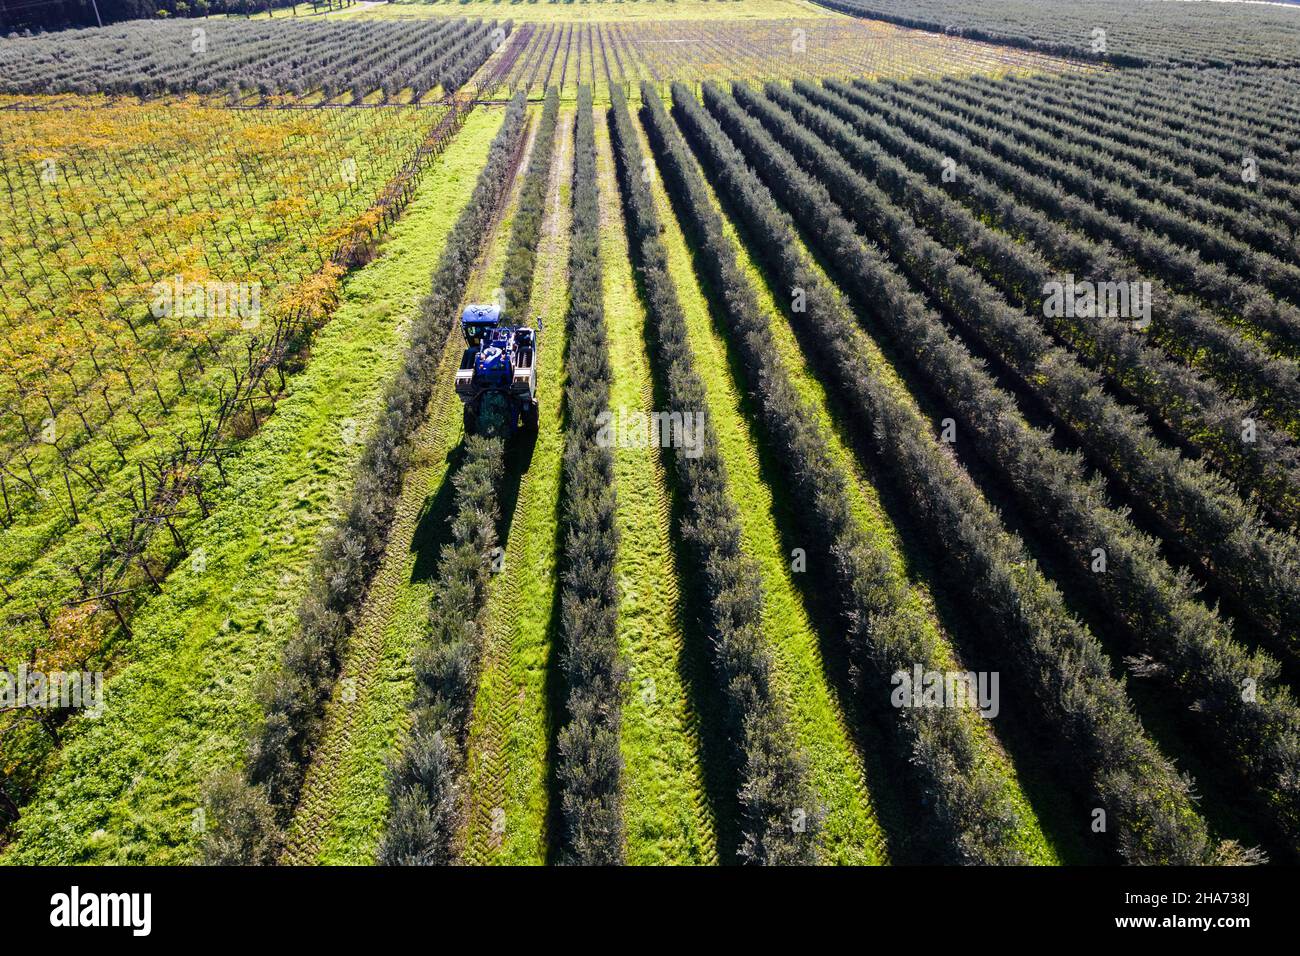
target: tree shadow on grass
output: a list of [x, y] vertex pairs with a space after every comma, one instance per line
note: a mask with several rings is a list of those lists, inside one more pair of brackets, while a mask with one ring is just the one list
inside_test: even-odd
[[[1002, 649], [993, 646], [970, 613], [923, 518], [914, 513], [898, 483], [900, 479], [882, 459], [866, 426], [855, 418], [833, 386], [827, 389], [828, 405], [837, 429], [879, 497], [883, 510], [897, 532], [904, 554], [910, 580], [923, 582], [929, 591], [940, 627], [965, 669], [991, 671], [1006, 664]], [[1045, 757], [1059, 748], [1030, 712], [1004, 699], [994, 732], [1010, 758], [1023, 792], [1033, 809], [1046, 838], [1066, 863], [1101, 863], [1108, 858], [1082, 839], [1077, 824], [1084, 807], [1075, 790], [1066, 786], [1057, 763]], [[880, 334], [876, 318], [863, 310], [836, 280], [837, 272], [796, 224], [796, 230], [806, 250], [843, 298], [844, 304], [880, 350], [924, 418], [937, 423], [946, 413], [927, 382], [904, 360], [889, 337]], [[834, 381], [834, 372], [824, 363], [804, 323], [789, 321], [796, 339], [813, 368], [827, 381]], [[770, 289], [777, 290], [763, 263], [755, 261]], [[746, 235], [742, 224], [736, 223], [739, 233]], [[752, 241], [746, 236], [746, 245], [752, 249]]]
[[529, 429], [521, 429], [505, 442], [504, 470], [498, 494], [499, 514], [497, 524], [498, 545], [504, 548], [509, 540], [510, 531], [514, 521], [522, 481], [531, 464], [537, 441], [537, 432]]
[[[929, 538], [895, 487], [895, 477], [883, 468], [863, 423], [856, 421], [834, 389], [827, 388], [827, 402], [833, 428], [858, 461], [864, 475], [880, 496], [882, 508], [899, 536], [909, 577], [929, 583], [939, 623], [970, 667], [975, 665], [973, 648], [985, 643], [974, 636], [970, 615], [957, 613]], [[1059, 783], [1059, 777], [1039, 755], [1051, 746], [1031, 726], [1030, 716], [1006, 707], [998, 722], [999, 740], [1008, 748], [1025, 794], [1037, 814], [1048, 840], [1068, 862], [1099, 862], [1098, 856], [1077, 838], [1071, 810], [1079, 802]], [[870, 784], [899, 776], [910, 777], [907, 742], [897, 734], [894, 716], [888, 707], [867, 709], [853, 695], [845, 644], [822, 640], [828, 680], [838, 693], [863, 754]], [[893, 803], [900, 794], [887, 788], [878, 808], [896, 862], [926, 862], [943, 853], [931, 832], [919, 827], [915, 817]], [[818, 625], [819, 636], [844, 630], [842, 620], [822, 589], [815, 586], [819, 574], [797, 575], [797, 582]], [[924, 413], [938, 421], [939, 406], [934, 404], [926, 386], [891, 347], [891, 343], [877, 339], [878, 345]], [[773, 458], [760, 450], [760, 459], [778, 511], [778, 526], [787, 545], [799, 544], [788, 536], [798, 526], [791, 515], [782, 517], [779, 512], [789, 507], [790, 497], [779, 474], [772, 474]], [[767, 289], [779, 303], [781, 288], [754, 250], [758, 247], [739, 216], [729, 215]], [[826, 367], [803, 322], [789, 321], [800, 348], [823, 379], [834, 381], [834, 372]], [[889, 743], [883, 760], [859, 735], [872, 725]], [[835, 271], [796, 225], [806, 250], [832, 281]], [[728, 350], [736, 382], [745, 382], [745, 372], [732, 348]], [[846, 297], [846, 303], [866, 329], [873, 327], [872, 316], [862, 314]], [[747, 399], [748, 414], [753, 415], [752, 399]], [[730, 210], [730, 203], [722, 196], [722, 208]], [[920, 798], [913, 783], [913, 801]], [[700, 254], [692, 243], [692, 255]]]
[[[465, 458], [465, 447], [463, 440], [447, 453], [448, 468], [438, 489], [425, 500], [409, 548], [416, 556], [410, 579], [412, 583], [433, 580], [437, 574], [442, 547], [451, 541], [451, 523], [455, 517], [456, 475]], [[536, 433], [520, 431], [508, 442], [505, 451], [503, 476], [498, 495], [499, 515], [497, 525], [498, 540], [502, 547], [508, 539], [523, 476], [530, 466], [536, 442]]]
[[459, 443], [445, 455], [448, 467], [437, 490], [426, 499], [420, 513], [410, 546], [410, 551], [416, 555], [410, 579], [410, 583], [431, 582], [437, 574], [442, 549], [451, 539], [451, 520], [454, 515], [455, 497], [455, 476], [464, 458], [464, 443]]

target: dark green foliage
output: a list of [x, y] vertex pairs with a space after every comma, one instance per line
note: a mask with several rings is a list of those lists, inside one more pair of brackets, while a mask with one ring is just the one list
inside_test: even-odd
[[[1171, 353], [1202, 361], [1241, 401], [1229, 400], [1197, 373], [1170, 360], [1118, 323], [1063, 317], [1051, 319], [1052, 332], [1188, 442], [1203, 449], [1240, 487], [1257, 491], [1278, 519], [1295, 524], [1300, 484], [1300, 452], [1265, 422], [1258, 422], [1255, 442], [1241, 442], [1242, 421], [1253, 416], [1252, 407], [1262, 406], [1285, 428], [1300, 411], [1300, 372], [1294, 362], [1271, 357], [1258, 344], [1239, 335], [1185, 297], [1173, 295], [1159, 282], [1153, 284], [1152, 337]], [[1041, 311], [1043, 284], [1060, 278], [1060, 271], [1074, 272], [1079, 279], [1112, 280], [1134, 274], [1106, 246], [1086, 240], [1040, 212], [1023, 205], [973, 171], [965, 168], [952, 184], [932, 186], [924, 176], [942, 168], [944, 156], [827, 89], [800, 81], [793, 92], [771, 86], [768, 94], [833, 143], [948, 246], [955, 248], [1023, 309]], [[973, 206], [975, 213], [995, 219], [1003, 231], [994, 230], [941, 193], [945, 190]], [[1025, 237], [1041, 250], [1041, 255], [1015, 237]], [[845, 122], [835, 124], [828, 113]]]
[[[1046, 537], [1056, 543], [1085, 589], [1099, 598], [1096, 604], [1132, 637], [1141, 652], [1152, 654], [1168, 667], [1179, 692], [1200, 701], [1206, 734], [1240, 770], [1243, 782], [1262, 791], [1263, 804], [1274, 806], [1290, 839], [1300, 836], [1300, 714], [1271, 657], [1252, 654], [1234, 641], [1231, 628], [1199, 600], [1190, 576], [1167, 565], [1155, 540], [1136, 531], [1125, 514], [1108, 506], [1102, 482], [1086, 475], [1080, 457], [1057, 450], [1049, 433], [1026, 425], [1011, 396], [1000, 390], [917, 296], [886, 311], [881, 300], [870, 301], [904, 353], [909, 353], [967, 428], [976, 433], [978, 453], [999, 472]], [[895, 258], [980, 341], [997, 352], [1084, 438], [1117, 431], [1139, 450], [1123, 469], [1151, 483], [1143, 468], [1190, 469], [1189, 486], [1204, 474], [1142, 433], [1141, 421], [1118, 406], [1066, 351], [1051, 346], [1033, 320], [1006, 307], [969, 269], [960, 265], [827, 144], [800, 127], [791, 116], [742, 86], [735, 95], [831, 191], [830, 195], [869, 234], [877, 237]], [[1104, 548], [1109, 566], [1104, 574], [1092, 573], [1093, 548]], [[914, 195], [932, 188], [918, 179], [910, 183]], [[1244, 700], [1245, 681], [1252, 682], [1258, 693]]]
[[[672, 455], [686, 507], [681, 534], [695, 554], [708, 601], [715, 670], [727, 703], [728, 718], [738, 751], [743, 844], [739, 852], [748, 862], [768, 864], [812, 863], [815, 859], [819, 816], [804, 757], [795, 744], [786, 714], [771, 685], [771, 661], [763, 638], [761, 573], [753, 560], [744, 554], [735, 504], [730, 500], [725, 470], [711, 422], [707, 422], [700, 456]], [[669, 271], [653, 197], [643, 177], [643, 156], [623, 91], [612, 88], [611, 132], [634, 260], [641, 276], [652, 327], [652, 357], [664, 382], [671, 413], [702, 414], [708, 405], [704, 384], [695, 371], [684, 318]], [[806, 813], [807, 829], [796, 833], [793, 824], [799, 809]]]
[[[1167, 181], [1208, 199], [1248, 209], [1272, 229], [1279, 223], [1300, 227], [1300, 171], [1286, 165], [1300, 135], [1300, 118], [1279, 93], [1289, 87], [1294, 75], [1286, 70], [1250, 68], [1230, 70], [1105, 71], [1096, 73], [969, 79], [972, 86], [995, 89], [1007, 103], [1057, 121], [1044, 126], [1066, 129], [1066, 139], [1091, 142], [1112, 156], [1117, 143]], [[1266, 175], [1247, 182], [1242, 177], [1244, 151], [1260, 160]], [[1218, 105], [1229, 94], [1240, 109], [1226, 115]], [[1223, 136], [1225, 120], [1234, 128], [1232, 136]], [[1159, 180], [1153, 175], [1144, 188], [1155, 188]]]
[[[1113, 162], [1105, 166], [1095, 150], [1070, 150], [1058, 145], [1059, 138], [1038, 133], [1029, 123], [1015, 119], [997, 120], [945, 96], [941, 104], [944, 126], [991, 157], [1023, 167], [1031, 165], [1033, 174], [1095, 209], [1123, 223], [1135, 231], [1146, 260], [1158, 265], [1164, 257], [1172, 260], [1174, 276], [1180, 268], [1194, 273], [1204, 270], [1208, 279], [1193, 275], [1184, 285], [1199, 293], [1197, 286], [1213, 280], [1243, 287], [1233, 298], [1261, 292], [1286, 300], [1271, 330], [1295, 349], [1300, 347], [1300, 330], [1294, 321], [1296, 304], [1300, 304], [1300, 265], [1277, 258], [1273, 251], [1289, 246], [1291, 235], [1282, 226], [1267, 227], [1253, 216], [1220, 207], [1207, 208], [1184, 196], [1181, 209], [1170, 205], [1170, 195], [1182, 195], [1168, 186], [1157, 198], [1144, 198]], [[933, 108], [934, 98], [922, 85], [892, 83], [880, 87], [906, 109]], [[1230, 230], [1235, 223], [1252, 242], [1233, 237]], [[1032, 149], [1031, 158], [1026, 158], [1025, 149]]]
[[226, 772], [206, 781], [203, 797], [203, 808], [206, 818], [203, 849], [205, 864], [223, 866], [250, 865], [270, 865], [274, 863], [280, 849], [274, 811], [261, 788], [248, 786], [242, 777], [236, 773]]
[[[1097, 374], [1084, 369], [1071, 353], [1054, 344], [1035, 319], [1009, 306], [975, 271], [955, 261], [951, 251], [925, 234], [832, 149], [746, 87], [737, 88], [738, 96], [831, 188], [820, 195], [848, 210], [866, 234], [877, 236], [942, 307], [1034, 390], [1062, 426], [1069, 428], [1119, 483], [1163, 517], [1169, 536], [1200, 556], [1207, 574], [1242, 597], [1248, 613], [1277, 636], [1279, 645], [1293, 653], [1297, 650], [1295, 628], [1300, 622], [1300, 546], [1291, 536], [1271, 530], [1224, 479], [1157, 440], [1138, 413], [1118, 403], [1105, 391]], [[912, 312], [885, 307], [883, 282], [862, 286], [884, 318], [894, 320], [901, 341], [916, 345], [933, 381], [953, 394], [964, 390], [968, 408], [965, 419], [976, 429], [1006, 428], [1015, 402], [984, 387], [988, 377], [965, 372], [971, 360], [955, 351], [922, 349], [919, 331], [949, 339], [918, 297]], [[1070, 472], [1081, 475], [1082, 464], [1036, 451], [1023, 455], [1023, 461], [1037, 464], [1047, 482]], [[1101, 492], [1079, 477], [1080, 498], [1071, 503], [1085, 512]], [[1056, 524], [1068, 524], [1058, 506], [1050, 512]], [[1048, 450], [1052, 438], [1041, 433], [1036, 444]], [[1106, 543], [1094, 538], [1080, 556]], [[1033, 502], [1046, 506], [1046, 499], [1030, 492]], [[979, 446], [987, 452], [993, 446], [986, 440]]]
[[526, 325], [528, 317], [521, 313], [528, 307], [533, 281], [536, 252], [545, 213], [545, 202], [552, 163], [554, 139], [557, 122], [559, 103], [558, 87], [552, 85], [547, 92], [541, 119], [535, 136], [533, 149], [525, 180], [513, 219], [511, 239], [506, 254], [503, 282], [505, 313], [510, 321]]
[[[353, 491], [337, 527], [323, 542], [299, 610], [297, 629], [284, 648], [279, 668], [262, 680], [265, 721], [254, 735], [245, 772], [246, 787], [259, 793], [240, 796], [242, 802], [265, 801], [272, 809], [277, 832], [291, 819], [311, 755], [322, 729], [326, 704], [341, 664], [344, 648], [362, 610], [371, 576], [381, 557], [407, 463], [407, 441], [423, 419], [433, 388], [445, 386], [435, 376], [441, 351], [452, 328], [470, 271], [504, 190], [502, 186], [526, 124], [526, 98], [520, 93], [511, 103], [468, 204], [454, 226], [412, 328], [403, 365], [387, 389], [382, 410], [357, 466]], [[279, 843], [283, 834], [267, 832], [258, 839], [259, 846]], [[218, 832], [207, 844], [218, 849], [229, 845], [229, 837]], [[232, 787], [225, 787], [214, 796], [224, 802], [233, 798]], [[234, 815], [216, 811], [214, 825]]]
[[[1154, 226], [1199, 252], [1203, 258], [1222, 262], [1234, 269], [1242, 266], [1263, 276], [1271, 270], [1288, 268], [1274, 259], [1277, 252], [1288, 248], [1292, 239], [1288, 210], [1262, 208], [1245, 184], [1230, 196], [1201, 195], [1195, 190], [1152, 176], [1145, 157], [1139, 159], [1129, 150], [1107, 148], [1106, 142], [1090, 137], [1078, 142], [1069, 132], [1057, 128], [1026, 102], [1017, 103], [1014, 113], [1001, 112], [1007, 103], [999, 96], [1006, 84], [1000, 84], [987, 94], [953, 83], [891, 83], [942, 109], [944, 115], [955, 115], [972, 122], [981, 135], [986, 132], [1014, 136], [1021, 148], [1033, 150], [1036, 164], [1046, 161], [1039, 171], [1066, 185], [1117, 212], [1126, 212], [1134, 199], [1145, 204], [1136, 208], [1141, 215], [1152, 218]], [[1264, 255], [1255, 263], [1247, 246]]]
[[611, 377], [604, 318], [599, 239], [600, 220], [591, 87], [581, 86], [578, 97], [573, 178], [573, 220], [570, 252], [565, 399], [566, 409], [563, 472], [561, 627], [564, 643], [563, 664], [567, 690], [566, 720], [559, 734], [557, 776], [559, 780], [566, 856], [573, 862], [586, 865], [613, 865], [623, 862], [621, 695], [625, 674], [618, 655], [616, 563], [618, 544], [614, 469], [611, 450], [597, 441], [601, 413], [607, 412]]
[[[821, 5], [853, 15], [1009, 46], [1126, 66], [1189, 64], [1207, 67], [1257, 63], [1295, 66], [1300, 63], [1300, 29], [1290, 11], [1275, 11], [1252, 4], [1185, 6], [1124, 0], [817, 0]], [[1104, 47], [1097, 48], [1098, 29], [1104, 32]]]
[[[944, 670], [943, 648], [933, 641], [933, 631], [914, 619], [919, 607], [908, 600], [908, 583], [891, 569], [889, 555], [875, 548], [850, 513], [847, 477], [832, 459], [811, 410], [795, 390], [771, 346], [772, 332], [749, 282], [742, 272], [696, 165], [653, 88], [642, 85], [643, 117], [661, 170], [681, 220], [694, 235], [708, 279], [723, 300], [722, 318], [728, 325], [757, 398], [762, 424], [791, 487], [800, 519], [835, 574], [831, 586], [844, 619], [860, 690], [875, 707], [888, 698], [890, 675], [919, 663], [927, 670]], [[1002, 865], [1023, 862], [1014, 844], [1019, 822], [1002, 781], [976, 760], [978, 744], [970, 726], [957, 709], [900, 709], [897, 725], [902, 747], [910, 753], [919, 784], [954, 861]], [[679, 101], [691, 95], [679, 85], [673, 93]]]
[[[349, 90], [359, 99], [378, 89], [392, 94], [409, 87], [418, 98], [441, 86], [444, 95], [460, 88], [498, 47], [500, 37], [511, 32], [512, 21], [452, 19], [418, 22], [348, 21], [284, 18], [253, 22], [224, 19], [204, 20], [201, 28], [178, 20], [151, 20], [43, 36], [0, 38], [0, 89], [13, 93], [102, 93], [147, 96], [189, 93], [212, 94], [258, 92], [264, 96], [322, 91], [328, 99]], [[196, 56], [191, 33], [200, 28], [206, 49]], [[0, 25], [5, 10], [0, 2]]]
[[[830, 288], [802, 261], [795, 227], [711, 116], [687, 95], [676, 99], [680, 121], [705, 165], [753, 235], [764, 262], [780, 282], [804, 290], [804, 320], [816, 334], [808, 337], [833, 386], [860, 418], [863, 430], [871, 436], [881, 460], [947, 560], [955, 587], [961, 588], [1004, 665], [1030, 699], [1042, 728], [1058, 737], [1060, 769], [1074, 777], [1109, 816], [1109, 833], [1121, 858], [1136, 863], [1193, 863], [1205, 861], [1210, 849], [1205, 825], [1193, 807], [1188, 785], [1153, 745], [1130, 710], [1122, 684], [1111, 677], [1106, 657], [1089, 631], [1069, 614], [1057, 589], [1045, 579], [1019, 539], [1010, 534], [949, 453], [932, 437], [932, 426], [896, 396], [871, 366], [865, 334]], [[745, 155], [766, 167], [764, 180], [790, 200], [789, 207], [829, 253], [828, 259], [853, 271], [870, 267], [865, 247], [822, 193], [819, 198], [796, 163], [718, 87], [705, 84], [705, 98], [730, 133], [750, 148]], [[882, 274], [893, 301], [905, 306], [913, 294], [896, 274]]]
[[[825, 86], [870, 110], [927, 145], [961, 158], [963, 167], [973, 169], [1027, 203], [1062, 221], [1071, 223], [1095, 241], [1109, 242], [1140, 266], [1153, 271], [1169, 286], [1240, 315], [1245, 322], [1265, 331], [1293, 349], [1300, 348], [1300, 307], [1276, 298], [1261, 284], [1264, 276], [1256, 272], [1235, 273], [1219, 263], [1203, 260], [1197, 253], [1160, 232], [1112, 214], [1085, 196], [1074, 195], [1037, 171], [1047, 163], [1036, 156], [1024, 166], [1008, 160], [1015, 147], [1008, 138], [994, 135], [972, 139], [966, 122], [958, 117], [947, 117], [942, 126], [915, 112], [915, 105], [904, 88], [860, 83], [851, 86], [828, 80]], [[1135, 211], [1142, 201], [1134, 200], [1120, 207]]]

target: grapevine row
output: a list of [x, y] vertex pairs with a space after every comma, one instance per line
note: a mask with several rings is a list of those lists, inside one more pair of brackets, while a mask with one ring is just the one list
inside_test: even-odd
[[0, 90], [11, 93], [89, 93], [132, 94], [140, 97], [191, 92], [203, 94], [257, 92], [264, 97], [280, 95], [299, 97], [318, 91], [328, 100], [350, 90], [356, 103], [373, 90], [382, 90], [387, 99], [410, 87], [417, 98], [436, 88], [449, 92], [461, 86], [496, 48], [489, 34], [508, 35], [512, 23], [459, 19], [447, 21], [396, 22], [378, 21], [271, 22], [205, 21], [199, 28], [182, 22], [136, 21], [66, 34], [0, 39]]

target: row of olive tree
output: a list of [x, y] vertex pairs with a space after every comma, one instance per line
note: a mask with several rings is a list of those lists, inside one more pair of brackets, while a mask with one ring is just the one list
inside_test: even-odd
[[[1162, 177], [1198, 193], [1252, 210], [1265, 219], [1278, 219], [1300, 228], [1300, 171], [1289, 165], [1290, 151], [1300, 140], [1300, 124], [1281, 93], [1289, 88], [1293, 78], [1288, 71], [1255, 68], [1229, 72], [1183, 70], [1132, 75], [1125, 71], [1012, 77], [970, 77], [964, 82], [998, 90], [1008, 104], [1032, 104], [1077, 130], [1143, 149], [1143, 161]], [[1268, 174], [1248, 182], [1242, 178], [1244, 156], [1257, 158]], [[1238, 109], [1225, 114], [1221, 105], [1229, 96]], [[1233, 135], [1224, 137], [1225, 122]]]
[[[1143, 416], [1107, 393], [1098, 374], [1083, 367], [1072, 353], [1054, 344], [1037, 320], [1008, 304], [975, 270], [954, 260], [950, 250], [932, 238], [829, 145], [802, 127], [791, 115], [741, 84], [736, 95], [823, 184], [827, 195], [855, 220], [865, 234], [875, 237], [972, 339], [1000, 359], [1022, 386], [1032, 391], [1057, 423], [1067, 429], [1134, 501], [1142, 502], [1164, 521], [1164, 535], [1198, 556], [1209, 578], [1245, 598], [1253, 616], [1287, 652], [1294, 652], [1300, 641], [1294, 632], [1300, 621], [1300, 541], [1265, 525], [1255, 506], [1244, 501], [1233, 486], [1197, 459], [1189, 459], [1155, 437]], [[941, 388], [956, 389], [956, 382], [943, 377]], [[895, 309], [888, 316], [902, 322], [903, 318]]]
[[[465, 441], [465, 457], [454, 478], [456, 492], [451, 542], [443, 549], [430, 608], [430, 627], [426, 643], [415, 658], [416, 691], [410, 736], [389, 771], [390, 813], [378, 856], [383, 865], [445, 865], [454, 861], [464, 812], [463, 776], [470, 718], [478, 685], [484, 646], [482, 620], [490, 577], [500, 555], [496, 527], [505, 461], [503, 438], [475, 435]], [[549, 92], [515, 215], [505, 265], [508, 309], [525, 309], [533, 275], [555, 140], [558, 97], [553, 87]], [[483, 172], [504, 185], [511, 180], [508, 166], [492, 167]], [[526, 99], [522, 91], [515, 96], [511, 109]]]
[[[806, 764], [787, 715], [773, 685], [772, 665], [762, 629], [763, 592], [757, 563], [745, 553], [737, 513], [712, 424], [706, 418], [701, 453], [694, 457], [679, 453], [672, 456], [685, 510], [682, 533], [693, 553], [708, 605], [714, 667], [727, 704], [727, 717], [737, 749], [742, 838], [740, 855], [749, 862], [768, 864], [809, 863], [816, 859], [816, 835], [820, 826], [820, 811]], [[669, 271], [661, 224], [646, 176], [647, 167], [623, 90], [612, 88], [611, 132], [633, 258], [641, 277], [649, 311], [652, 360], [673, 414], [703, 415], [707, 406], [706, 389], [695, 368], [682, 309]]]
[[[1079, 138], [1078, 132], [1065, 130], [1024, 104], [1007, 111], [998, 91], [954, 84], [907, 83], [907, 91], [925, 102], [968, 121], [981, 132], [1008, 135], [1050, 162], [1043, 170], [1078, 192], [1082, 188], [1119, 214], [1133, 211], [1123, 205], [1140, 199], [1145, 214], [1153, 218], [1158, 229], [1217, 262], [1229, 251], [1229, 261], [1253, 248], [1275, 270], [1282, 266], [1276, 254], [1290, 245], [1294, 230], [1284, 221], [1234, 199], [1208, 197], [1150, 173], [1145, 158], [1137, 150], [1100, 137]], [[1199, 248], [1196, 239], [1208, 235], [1208, 248]], [[1177, 221], [1181, 228], [1163, 230]]]
[[[1131, 334], [1122, 322], [1061, 315], [1046, 318], [1052, 332], [1190, 445], [1204, 452], [1243, 489], [1255, 491], [1277, 519], [1294, 524], [1300, 516], [1300, 454], [1283, 432], [1300, 424], [1300, 365], [1271, 355], [1256, 341], [1240, 335], [1189, 298], [1172, 294], [1162, 283], [1152, 281], [1150, 339], [1161, 347], [1151, 347], [1144, 336]], [[1065, 225], [1022, 203], [972, 170], [963, 170], [954, 183], [932, 181], [946, 157], [823, 87], [797, 80], [792, 90], [769, 85], [766, 93], [835, 145], [948, 246], [965, 250], [965, 257], [1024, 310], [1041, 312], [1044, 285], [1067, 272], [1087, 281], [1115, 281], [1134, 272], [1106, 246], [1077, 235]], [[1243, 422], [1256, 419], [1255, 407], [1268, 418], [1255, 421], [1254, 441], [1242, 442]], [[1203, 365], [1215, 379], [1211, 382], [1197, 370]]]
[[616, 519], [615, 476], [611, 449], [598, 441], [601, 414], [608, 409], [611, 372], [604, 314], [600, 252], [600, 217], [591, 86], [583, 85], [578, 92], [573, 179], [573, 222], [570, 239], [563, 473], [561, 608], [566, 705], [557, 748], [564, 850], [573, 862], [586, 865], [609, 865], [623, 862], [621, 695], [626, 678], [619, 654], [617, 629], [618, 595], [615, 570], [619, 541]]
[[1215, 9], [1166, 9], [1164, 5], [1133, 5], [1125, 0], [1091, 0], [1083, 5], [1074, 0], [816, 0], [820, 4], [848, 14], [952, 36], [1079, 59], [1101, 61], [1117, 68], [1183, 64], [1201, 67], [1232, 67], [1256, 64], [1295, 66], [1299, 61], [1300, 26], [1283, 12], [1274, 14], [1257, 7], [1215, 5]]
[[389, 766], [389, 815], [377, 859], [383, 865], [425, 866], [450, 864], [456, 856], [456, 839], [464, 816], [463, 779], [469, 723], [480, 672], [483, 649], [483, 615], [497, 541], [498, 499], [504, 467], [504, 443], [502, 438], [471, 435], [465, 442], [465, 457], [454, 478], [456, 492], [451, 542], [443, 548], [430, 609], [428, 639], [415, 656], [416, 695], [412, 710], [412, 728], [399, 757]]
[[547, 92], [528, 169], [513, 218], [511, 239], [506, 254], [502, 284], [505, 314], [513, 321], [525, 322], [526, 316], [522, 314], [528, 307], [533, 286], [535, 257], [544, 217], [547, 192], [554, 153], [554, 145], [559, 107], [559, 88], [552, 85]]
[[[956, 117], [939, 118], [922, 110], [900, 92], [890, 96], [870, 84], [846, 84], [830, 79], [827, 87], [900, 127], [915, 138], [952, 156], [961, 156], [963, 168], [974, 169], [1018, 197], [1064, 222], [1070, 222], [1094, 240], [1109, 242], [1170, 285], [1240, 317], [1242, 321], [1273, 337], [1277, 343], [1295, 354], [1300, 348], [1300, 306], [1274, 297], [1261, 283], [1204, 258], [1161, 232], [1114, 215], [1084, 195], [1074, 195], [1051, 178], [1038, 174], [1038, 160], [1026, 157], [1023, 163], [1012, 162], [990, 151], [965, 134], [965, 123]], [[1003, 137], [1005, 149], [1012, 148], [1009, 140]]]
[[[783, 284], [801, 293], [801, 337], [837, 393], [856, 415], [880, 462], [943, 556], [954, 586], [979, 612], [977, 622], [1022, 691], [1036, 721], [1057, 740], [1059, 765], [1094, 802], [1093, 820], [1124, 859], [1137, 863], [1202, 862], [1211, 855], [1206, 825], [1196, 811], [1188, 784], [1144, 732], [1094, 635], [1069, 612], [1059, 591], [1042, 575], [1021, 540], [1010, 533], [916, 408], [903, 400], [871, 360], [872, 344], [835, 291], [802, 256], [792, 213], [839, 267], [853, 271], [868, 262], [864, 244], [783, 149], [719, 87], [706, 83], [703, 92], [712, 116], [686, 95], [675, 99], [683, 128], [752, 235], [760, 259]], [[905, 304], [911, 292], [897, 274], [888, 277], [893, 300]], [[748, 168], [749, 161], [768, 166], [762, 180]], [[780, 212], [770, 189], [785, 197], [787, 213]], [[728, 141], [728, 134], [746, 147], [743, 155]], [[773, 166], [759, 159], [771, 155]]]

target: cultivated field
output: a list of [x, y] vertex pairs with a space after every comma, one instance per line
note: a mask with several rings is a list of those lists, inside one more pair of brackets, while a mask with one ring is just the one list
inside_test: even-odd
[[708, 79], [814, 79], [824, 77], [908, 77], [971, 74], [1018, 74], [1081, 68], [1058, 58], [896, 28], [891, 25], [843, 19], [790, 19], [753, 21], [685, 20], [657, 23], [521, 24], [517, 33], [528, 42], [503, 79], [503, 87], [512, 92], [523, 88], [535, 96], [555, 85], [565, 98], [574, 98], [580, 85], [591, 85], [598, 99], [607, 98], [611, 84], [630, 90], [647, 80], [666, 92], [671, 81], [697, 84]]
[[0, 41], [0, 64], [5, 69], [0, 89], [10, 94], [126, 94], [141, 98], [193, 93], [232, 105], [353, 105], [440, 98], [459, 89], [491, 53], [504, 46], [510, 22], [458, 19], [405, 25], [379, 22], [349, 23], [307, 18], [268, 23], [218, 19], [191, 26], [181, 22], [131, 21], [120, 25], [76, 32], [75, 43], [60, 35]]
[[[213, 23], [214, 58], [109, 62], [116, 43], [157, 47], [190, 34], [186, 23], [109, 26], [69, 54], [57, 35], [0, 40], [7, 95], [0, 103], [0, 404], [0, 672], [53, 679], [73, 671], [103, 695], [38, 705], [0, 684], [0, 863], [517, 864], [1246, 864], [1300, 859], [1300, 240], [1300, 104], [1292, 65], [1238, 45], [1222, 69], [1197, 30], [1143, 63], [1007, 34], [1007, 12], [938, 4], [1002, 43], [878, 22], [881, 4], [843, 0], [866, 20], [782, 0], [660, 0], [558, 5], [474, 1], [349, 8], [338, 15]], [[537, 422], [462, 404], [454, 384], [467, 359], [460, 314], [469, 303], [499, 303], [509, 323], [536, 329]]]
[[1189, 65], [1223, 67], [1238, 63], [1296, 66], [1300, 61], [1300, 25], [1295, 10], [1284, 4], [1185, 2], [1130, 2], [1126, 0], [1080, 0], [1070, 3], [1023, 0], [826, 0], [825, 6], [844, 13], [1022, 48], [1095, 59], [1126, 66]]

